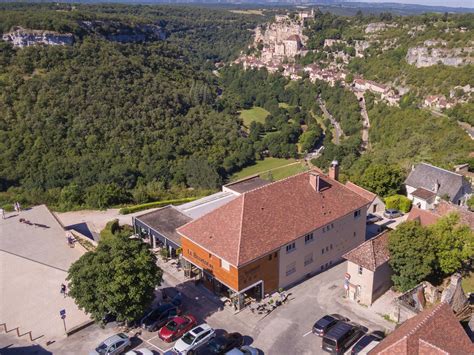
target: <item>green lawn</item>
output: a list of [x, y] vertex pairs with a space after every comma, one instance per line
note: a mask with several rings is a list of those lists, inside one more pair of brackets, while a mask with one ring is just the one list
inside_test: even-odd
[[308, 170], [308, 169], [305, 165], [298, 163], [299, 164], [295, 164], [278, 168], [271, 170], [271, 174], [267, 173], [264, 173], [260, 176], [264, 179], [273, 180], [273, 181], [280, 180], [285, 178]]
[[242, 118], [245, 127], [249, 127], [251, 122], [254, 121], [259, 122], [263, 124], [265, 121], [265, 119], [270, 113], [266, 110], [260, 107], [253, 107], [252, 109], [244, 110], [243, 109], [240, 113], [240, 117]]
[[[241, 179], [252, 175], [261, 174], [263, 178], [268, 177], [268, 173], [265, 172], [271, 171], [271, 176], [272, 174], [274, 180], [278, 180], [295, 174], [305, 170], [305, 168], [302, 164], [298, 163], [297, 164], [295, 159], [289, 159], [271, 158], [272, 157], [259, 161], [257, 161], [254, 165], [247, 167], [240, 171], [234, 174], [231, 178], [233, 181]], [[296, 163], [296, 164], [292, 165], [288, 164]]]

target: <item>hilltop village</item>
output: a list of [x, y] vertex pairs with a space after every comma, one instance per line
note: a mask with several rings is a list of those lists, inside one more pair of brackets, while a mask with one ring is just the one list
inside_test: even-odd
[[[371, 23], [364, 28], [364, 40], [353, 40], [347, 41], [337, 38], [325, 38], [322, 51], [327, 59], [311, 64], [304, 65], [297, 63], [310, 52], [306, 45], [308, 38], [305, 34], [305, 27], [308, 21], [314, 17], [315, 9], [284, 15], [276, 15], [273, 22], [260, 26], [255, 29], [254, 41], [248, 48], [234, 63], [242, 64], [244, 68], [265, 68], [271, 73], [279, 72], [292, 80], [297, 80], [307, 77], [313, 82], [317, 80], [325, 81], [333, 86], [337, 83], [359, 92], [370, 92], [377, 95], [382, 101], [392, 106], [398, 106], [401, 97], [411, 89], [403, 85], [391, 83], [382, 83], [364, 79], [362, 76], [353, 76], [347, 68], [352, 58], [364, 58], [368, 56], [367, 50], [375, 44], [381, 45], [377, 35], [389, 29], [396, 29], [398, 25], [383, 22]], [[409, 49], [405, 59], [408, 64], [421, 68], [435, 65], [441, 63], [447, 66], [462, 66], [474, 63], [472, 41], [468, 47], [460, 48], [448, 48], [446, 41], [436, 40], [426, 40], [422, 46], [413, 47]], [[448, 98], [444, 95], [427, 95], [423, 103], [424, 107], [439, 110], [449, 109], [460, 103], [464, 103], [468, 101], [474, 91], [474, 87], [467, 85], [453, 87]], [[397, 47], [396, 41], [388, 40], [383, 40], [382, 52]], [[407, 31], [413, 34], [423, 30], [422, 25]], [[467, 32], [466, 28], [460, 28], [461, 32]], [[461, 90], [461, 95], [456, 95]]]

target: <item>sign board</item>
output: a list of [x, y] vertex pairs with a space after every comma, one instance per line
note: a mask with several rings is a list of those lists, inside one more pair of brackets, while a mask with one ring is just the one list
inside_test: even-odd
[[67, 310], [64, 309], [60, 310], [60, 315], [61, 319], [62, 319], [66, 318], [66, 311]]

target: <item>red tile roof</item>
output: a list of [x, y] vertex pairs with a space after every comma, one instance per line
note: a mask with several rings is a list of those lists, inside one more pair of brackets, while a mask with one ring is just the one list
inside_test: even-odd
[[[314, 171], [302, 173], [267, 185], [245, 193], [223, 206], [179, 228], [178, 232], [184, 237], [235, 266], [240, 266], [267, 254], [300, 237], [356, 210], [367, 206], [370, 202], [360, 196], [333, 179]], [[315, 174], [319, 176], [320, 192], [316, 191], [310, 183], [310, 174]]]
[[372, 203], [375, 199], [377, 196], [377, 195], [353, 183], [349, 181], [347, 181], [345, 185], [348, 188], [354, 192], [358, 194], [364, 198]]
[[390, 334], [379, 344], [369, 352], [370, 355], [395, 354], [474, 354], [474, 346], [447, 303], [441, 303], [433, 308], [425, 310], [414, 317], [408, 320]]
[[389, 233], [386, 231], [367, 241], [343, 255], [343, 258], [356, 264], [368, 270], [375, 271], [377, 267], [379, 267], [390, 259], [390, 254], [388, 248], [388, 239]]
[[412, 192], [412, 195], [419, 198], [424, 200], [428, 200], [433, 198], [437, 195], [434, 192], [420, 187], [421, 188], [417, 188], [416, 190]]
[[440, 217], [439, 215], [433, 212], [427, 210], [423, 210], [413, 206], [407, 218], [407, 221], [412, 221], [416, 220], [417, 221], [423, 226], [428, 226], [436, 223]]

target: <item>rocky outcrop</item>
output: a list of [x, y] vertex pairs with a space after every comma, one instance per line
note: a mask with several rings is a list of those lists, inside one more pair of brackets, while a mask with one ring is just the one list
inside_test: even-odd
[[441, 47], [433, 48], [422, 46], [410, 48], [407, 53], [406, 59], [409, 64], [414, 65], [419, 68], [423, 67], [427, 67], [438, 64], [443, 64], [449, 66], [460, 66], [474, 63], [474, 59], [472, 56], [472, 47], [464, 48], [445, 48]]
[[151, 41], [162, 40], [166, 38], [166, 33], [160, 26], [152, 24], [142, 24], [131, 26], [119, 22], [111, 21], [80, 21], [80, 26], [88, 32], [93, 33], [110, 41], [125, 43], [130, 43]]
[[74, 42], [74, 38], [73, 34], [69, 33], [60, 33], [52, 31], [43, 30], [39, 30], [25, 29], [21, 27], [14, 27], [10, 32], [3, 34], [2, 38], [4, 41], [11, 42], [13, 46], [21, 48], [36, 45], [72, 45]]

